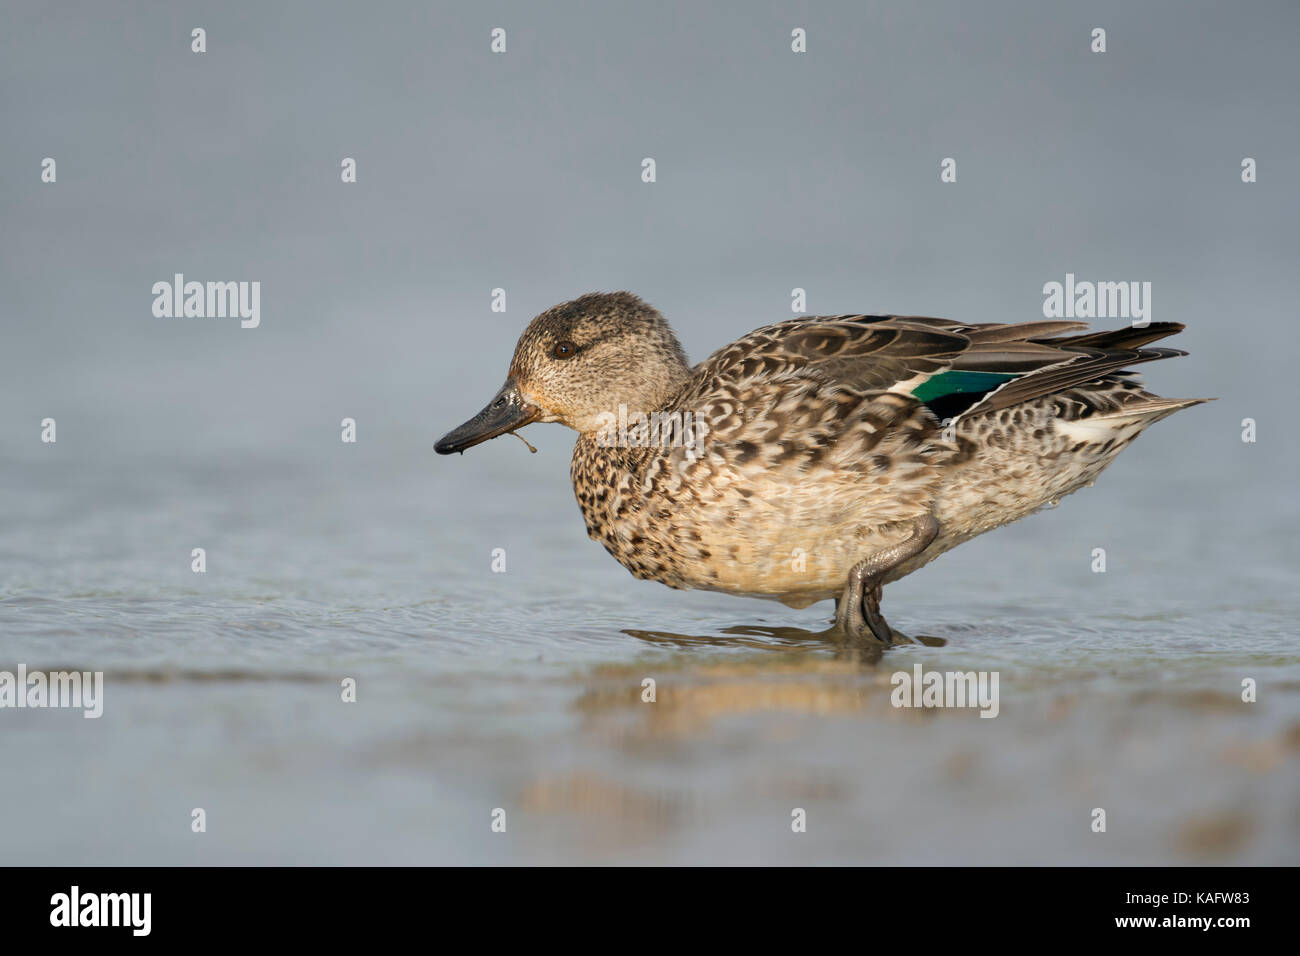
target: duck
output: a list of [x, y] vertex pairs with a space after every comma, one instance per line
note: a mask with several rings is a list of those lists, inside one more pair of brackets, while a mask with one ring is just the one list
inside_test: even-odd
[[534, 423], [560, 423], [578, 432], [569, 468], [573, 489], [589, 535], [636, 577], [680, 589], [698, 589], [776, 600], [796, 609], [835, 600], [834, 633], [844, 639], [881, 645], [906, 639], [886, 622], [880, 608], [882, 589], [967, 540], [1032, 514], [1089, 485], [1150, 424], [1209, 399], [1167, 399], [1146, 391], [1131, 366], [1188, 353], [1150, 344], [1185, 329], [1180, 322], [1152, 322], [1096, 332], [1080, 321], [1044, 320], [1013, 323], [965, 323], [941, 318], [881, 314], [803, 315], [758, 328], [692, 366], [665, 316], [641, 298], [626, 291], [586, 294], [538, 314], [519, 336], [504, 384], [482, 410], [435, 443], [438, 454], [453, 454]]

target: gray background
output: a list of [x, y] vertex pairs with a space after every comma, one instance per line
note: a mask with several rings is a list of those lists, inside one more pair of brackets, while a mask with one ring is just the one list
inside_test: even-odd
[[[33, 770], [4, 809], [54, 842], [5, 841], [16, 861], [225, 862], [625, 859], [850, 861], [1153, 862], [1180, 858], [1181, 814], [1251, 813], [1227, 860], [1295, 862], [1294, 766], [1249, 784], [1202, 780], [1220, 752], [1214, 713], [1142, 712], [1152, 685], [1177, 677], [1188, 694], [1232, 692], [1246, 664], [1284, 689], [1253, 734], [1281, 734], [1295, 717], [1296, 444], [1292, 430], [1298, 209], [1297, 8], [1291, 3], [911, 3], [53, 4], [4, 2], [0, 49], [0, 663], [108, 669], [111, 696], [101, 722], [18, 714], [0, 746]], [[581, 736], [589, 666], [627, 667], [631, 687], [663, 650], [626, 630], [678, 634], [692, 665], [769, 648], [724, 638], [732, 624], [821, 628], [825, 615], [635, 582], [586, 537], [567, 482], [570, 433], [555, 425], [528, 429], [540, 455], [507, 438], [453, 460], [434, 458], [432, 441], [480, 407], [500, 383], [516, 336], [535, 312], [589, 290], [631, 289], [665, 311], [695, 361], [751, 328], [788, 317], [790, 289], [806, 288], [810, 312], [899, 311], [981, 322], [1041, 318], [1044, 282], [1078, 279], [1151, 281], [1154, 319], [1188, 323], [1175, 343], [1193, 354], [1145, 370], [1157, 393], [1220, 398], [1154, 427], [1090, 490], [1050, 513], [977, 540], [888, 591], [887, 610], [902, 630], [946, 632], [950, 647], [900, 652], [899, 665], [1026, 668], [1020, 715], [994, 721], [983, 754], [1026, 753], [1001, 769], [1021, 803], [993, 782], [944, 802], [912, 758], [974, 735], [949, 723], [898, 737], [818, 724], [780, 746], [757, 715], [720, 738], [704, 732], [658, 769]], [[630, 858], [622, 812], [602, 843], [543, 836], [487, 844], [465, 835], [488, 808], [535, 791], [533, 777], [567, 765], [633, 787], [648, 774], [692, 805], [728, 805], [728, 828], [671, 822]], [[824, 810], [843, 823], [796, 847], [764, 845], [730, 787], [752, 793], [750, 773], [816, 758], [843, 796]], [[260, 280], [263, 321], [154, 318], [150, 286], [178, 271], [193, 280]], [[1099, 788], [1146, 825], [1103, 848], [1059, 821], [1098, 800]], [[362, 718], [312, 710], [337, 697], [338, 674], [368, 674], [383, 693]], [[1080, 687], [1093, 703], [1050, 740], [1034, 736], [1037, 717]], [[188, 834], [188, 807], [220, 804], [223, 835], [196, 844]], [[430, 792], [474, 824], [440, 831], [423, 818]], [[895, 799], [893, 836], [846, 837]], [[919, 849], [909, 835], [938, 825], [943, 849]], [[1112, 740], [1092, 717], [1120, 712], [1129, 719]], [[341, 417], [359, 420], [359, 444], [339, 443]], [[209, 574], [189, 573], [194, 546], [209, 548]], [[509, 574], [489, 573], [490, 549], [509, 551]], [[58, 419], [58, 445], [38, 441], [43, 417]], [[342, 157], [358, 159], [359, 183], [339, 182]], [[1240, 182], [1241, 157], [1258, 159], [1259, 183]], [[1108, 29], [1108, 53], [1088, 51], [1093, 26]], [[1108, 575], [1088, 571], [1096, 546], [1110, 552]], [[488, 52], [494, 26], [508, 29], [508, 53]], [[807, 28], [809, 52], [789, 52], [794, 26]], [[192, 27], [207, 29], [208, 53], [190, 53]], [[944, 156], [957, 158], [958, 182], [939, 183]], [[658, 183], [640, 182], [642, 157], [657, 159]], [[1238, 438], [1244, 417], [1260, 422], [1256, 445]], [[39, 181], [44, 156], [58, 160], [58, 183]], [[509, 294], [505, 315], [488, 309], [496, 286]], [[1147, 730], [1123, 771], [1133, 723]], [[882, 750], [845, 760], [868, 737]]]
[[[1227, 398], [1196, 416], [1208, 430], [1271, 407], [1289, 369], [1297, 241], [1295, 7], [1281, 4], [1095, 4], [1069, 13], [1040, 4], [382, 4], [376, 5], [7, 4], [0, 89], [4, 121], [3, 245], [5, 452], [30, 453], [31, 419], [62, 412], [68, 431], [109, 447], [190, 456], [197, 446], [263, 450], [270, 434], [291, 443], [345, 409], [366, 422], [370, 441], [427, 441], [493, 389], [520, 329], [540, 309], [588, 290], [631, 288], [666, 312], [696, 360], [750, 328], [788, 316], [790, 288], [807, 288], [810, 312], [904, 311], [986, 322], [1039, 317], [1043, 282], [1078, 277], [1153, 281], [1155, 318], [1190, 324], [1179, 342], [1198, 356], [1155, 372], [1165, 392]], [[263, 284], [263, 328], [243, 332], [222, 321], [154, 319], [150, 285], [179, 271], [195, 279], [259, 279]], [[1100, 23], [1109, 29], [1109, 53], [1089, 53], [1089, 30]], [[1238, 163], [1247, 154], [1260, 162], [1260, 182], [1243, 186]], [[509, 28], [509, 53], [488, 53], [491, 26]], [[189, 28], [208, 29], [209, 53], [189, 53]], [[341, 157], [358, 158], [359, 183], [339, 182]], [[809, 53], [789, 52], [789, 29], [808, 29]], [[57, 185], [38, 181], [43, 156], [59, 161]], [[940, 184], [938, 162], [955, 156], [959, 182]], [[640, 183], [641, 157], [658, 160], [659, 182]], [[507, 288], [509, 312], [489, 312], [489, 291]], [[1255, 450], [1262, 458], [1294, 443], [1270, 442]]]

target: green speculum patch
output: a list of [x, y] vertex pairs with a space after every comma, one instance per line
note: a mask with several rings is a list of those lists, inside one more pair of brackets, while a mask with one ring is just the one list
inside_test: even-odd
[[912, 391], [912, 395], [923, 403], [947, 396], [961, 394], [983, 394], [1018, 376], [1013, 373], [981, 372], [975, 371], [947, 371], [931, 377]]

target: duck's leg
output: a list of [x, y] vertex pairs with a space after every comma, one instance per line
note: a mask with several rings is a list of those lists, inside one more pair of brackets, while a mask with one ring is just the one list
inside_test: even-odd
[[884, 643], [892, 643], [892, 631], [881, 614], [879, 605], [883, 579], [889, 571], [920, 553], [933, 542], [939, 531], [938, 521], [928, 514], [912, 521], [912, 534], [901, 543], [882, 549], [855, 565], [849, 572], [843, 592], [837, 604], [836, 621], [841, 630], [850, 637], [860, 639], [872, 637]]

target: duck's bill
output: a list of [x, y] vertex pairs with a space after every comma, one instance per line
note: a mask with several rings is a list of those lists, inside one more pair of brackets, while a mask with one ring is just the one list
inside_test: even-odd
[[523, 401], [518, 388], [513, 380], [509, 380], [483, 410], [466, 422], [442, 437], [435, 445], [435, 451], [440, 454], [462, 452], [472, 446], [515, 430], [536, 420], [540, 414], [539, 409]]

